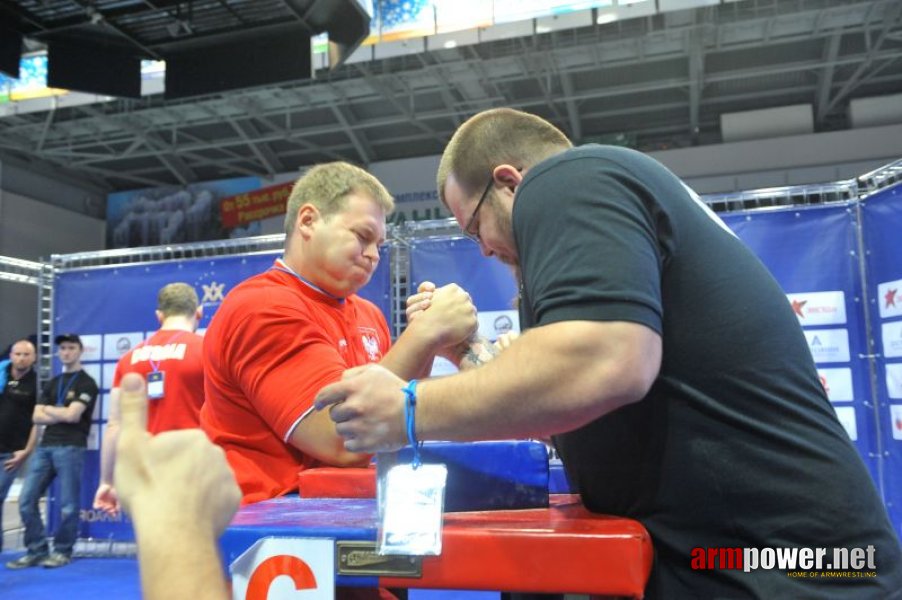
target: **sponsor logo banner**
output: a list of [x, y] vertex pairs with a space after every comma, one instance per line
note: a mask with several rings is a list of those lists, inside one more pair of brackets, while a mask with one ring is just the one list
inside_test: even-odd
[[852, 372], [851, 368], [831, 368], [829, 369], [818, 369], [819, 378], [831, 402], [840, 402], [853, 401], [854, 399]]
[[815, 292], [787, 294], [788, 299], [799, 321], [803, 326], [810, 325], [830, 325], [846, 323], [845, 296], [843, 291], [827, 291], [825, 292]]
[[902, 405], [891, 405], [892, 430], [893, 434], [893, 439], [898, 440], [902, 440]]
[[886, 364], [886, 384], [888, 397], [894, 399], [902, 399], [902, 363], [893, 363], [891, 364]]
[[138, 345], [144, 338], [143, 332], [137, 332], [110, 333], [103, 336], [103, 360], [116, 360]]
[[858, 437], [857, 428], [857, 423], [854, 408], [849, 406], [843, 406], [839, 407], [835, 407], [836, 414], [840, 422], [848, 434], [851, 440], [857, 441]]
[[849, 362], [850, 357], [848, 331], [844, 329], [826, 329], [822, 330], [804, 330], [803, 332], [807, 340], [810, 351], [816, 363]]
[[886, 282], [878, 284], [878, 301], [880, 309], [879, 312], [881, 318], [886, 318], [902, 316], [902, 279], [898, 280]]
[[883, 348], [883, 355], [887, 358], [891, 358], [902, 357], [902, 321], [896, 321], [881, 324], [881, 329]]

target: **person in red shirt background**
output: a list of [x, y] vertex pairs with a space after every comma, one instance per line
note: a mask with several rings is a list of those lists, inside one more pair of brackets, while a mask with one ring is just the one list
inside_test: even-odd
[[199, 428], [199, 413], [204, 400], [203, 371], [203, 338], [195, 332], [203, 313], [196, 292], [189, 284], [177, 282], [166, 285], [159, 291], [156, 314], [161, 327], [154, 335], [121, 357], [117, 365], [110, 394], [110, 409], [101, 449], [101, 469], [100, 482], [94, 498], [94, 508], [115, 516], [119, 511], [119, 503], [112, 479], [120, 427], [120, 412], [119, 389], [122, 378], [126, 373], [137, 373], [146, 379], [149, 398], [147, 429], [152, 434], [173, 430]]

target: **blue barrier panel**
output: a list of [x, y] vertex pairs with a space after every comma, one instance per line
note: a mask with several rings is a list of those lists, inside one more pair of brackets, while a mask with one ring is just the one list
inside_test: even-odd
[[902, 185], [898, 185], [881, 191], [862, 201], [862, 217], [867, 263], [867, 296], [870, 310], [876, 380], [877, 413], [879, 424], [880, 450], [884, 460], [883, 479], [884, 498], [891, 518], [898, 533], [902, 534], [902, 249], [900, 245], [900, 232], [902, 228]]

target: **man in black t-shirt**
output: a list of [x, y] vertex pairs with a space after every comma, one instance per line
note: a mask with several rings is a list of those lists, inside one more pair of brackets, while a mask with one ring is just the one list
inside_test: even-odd
[[[469, 440], [552, 435], [570, 477], [590, 511], [633, 517], [643, 523], [653, 538], [656, 556], [645, 597], [654, 599], [713, 598], [902, 598], [902, 551], [873, 482], [826, 397], [802, 332], [783, 291], [763, 265], [680, 180], [652, 158], [628, 149], [593, 145], [574, 148], [558, 129], [538, 117], [507, 108], [477, 114], [458, 129], [445, 151], [438, 172], [439, 194], [463, 229], [486, 253], [516, 267], [521, 279], [520, 313], [525, 334], [485, 367], [450, 377], [422, 381], [417, 389], [416, 430], [419, 439]], [[327, 407], [350, 451], [384, 450], [404, 445], [404, 382], [377, 367], [367, 367], [321, 391], [316, 406]], [[789, 568], [771, 561], [794, 553], [806, 559]], [[851, 567], [832, 562], [844, 553], [865, 558]]]
[[[32, 367], [36, 359], [35, 346], [29, 340], [19, 340], [11, 346], [9, 360], [0, 364], [0, 520], [2, 520], [2, 507], [11, 486], [25, 461], [32, 452], [36, 442], [36, 428], [31, 421], [37, 394], [37, 385], [36, 374]], [[3, 536], [0, 534], [0, 551], [2, 551]]]
[[[19, 500], [21, 517], [25, 528], [26, 555], [7, 563], [7, 568], [17, 569], [41, 565], [48, 568], [60, 567], [69, 563], [78, 532], [81, 481], [85, 451], [98, 389], [96, 382], [82, 370], [80, 361], [83, 345], [78, 335], [68, 334], [55, 337], [63, 372], [50, 380], [44, 388], [41, 399], [34, 409], [33, 422], [47, 427], [28, 467]], [[49, 553], [49, 547], [39, 509], [39, 500], [56, 477], [60, 480], [59, 496], [60, 520], [53, 542], [53, 553]]]

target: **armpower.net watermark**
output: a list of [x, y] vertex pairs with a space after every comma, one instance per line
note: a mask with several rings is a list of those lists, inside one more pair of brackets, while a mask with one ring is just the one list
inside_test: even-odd
[[874, 545], [870, 545], [865, 548], [792, 547], [788, 548], [698, 547], [692, 549], [690, 566], [694, 570], [740, 570], [749, 572], [761, 569], [785, 571], [788, 577], [834, 579], [851, 578], [868, 578], [877, 576]]

